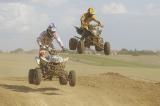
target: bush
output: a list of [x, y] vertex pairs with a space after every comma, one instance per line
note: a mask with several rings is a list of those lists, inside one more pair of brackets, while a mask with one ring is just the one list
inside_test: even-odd
[[9, 52], [11, 53], [24, 53], [24, 50], [21, 48], [17, 48], [19, 49], [16, 49], [12, 51]]
[[124, 49], [121, 49], [118, 53], [118, 54], [127, 55], [131, 55], [135, 56], [142, 55], [156, 55], [157, 53], [151, 50], [135, 50], [137, 49], [133, 50], [129, 50], [122, 48]]

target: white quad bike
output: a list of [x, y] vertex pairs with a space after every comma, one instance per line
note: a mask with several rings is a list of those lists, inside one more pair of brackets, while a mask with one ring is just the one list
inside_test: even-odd
[[56, 61], [55, 56], [57, 56], [57, 51], [53, 49], [49, 50], [47, 48], [47, 50], [50, 55], [50, 56], [45, 59], [39, 57], [35, 57], [35, 59], [38, 65], [38, 67], [29, 70], [28, 78], [29, 84], [33, 84], [38, 85], [40, 84], [42, 79], [45, 80], [52, 80], [53, 76], [55, 78], [59, 78], [59, 83], [62, 85], [66, 85], [69, 81], [69, 85], [73, 87], [74, 85], [75, 87], [76, 81], [76, 74], [74, 70], [73, 72], [73, 70], [68, 73], [65, 69], [66, 62], [56, 62], [58, 60], [59, 61], [57, 57], [57, 59]]

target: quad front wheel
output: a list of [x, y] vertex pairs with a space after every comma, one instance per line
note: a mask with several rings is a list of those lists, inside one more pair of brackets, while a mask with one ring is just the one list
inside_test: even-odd
[[95, 46], [95, 50], [98, 51], [102, 51], [104, 49], [97, 46]]
[[59, 83], [62, 85], [66, 85], [67, 83], [67, 78], [63, 77], [59, 77]]
[[32, 84], [39, 85], [41, 81], [42, 77], [42, 73], [41, 69], [37, 68], [35, 69], [33, 69], [29, 70], [28, 80], [30, 84]]
[[70, 50], [76, 50], [78, 42], [79, 41], [75, 38], [71, 38], [69, 41], [69, 46]]
[[28, 80], [29, 84], [33, 84], [33, 77], [34, 69], [30, 69], [28, 75]]

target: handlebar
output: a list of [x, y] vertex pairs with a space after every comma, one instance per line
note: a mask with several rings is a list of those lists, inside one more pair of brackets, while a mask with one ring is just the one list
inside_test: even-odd
[[41, 46], [41, 50], [45, 50], [48, 51], [49, 54], [53, 55], [57, 55], [59, 53], [65, 53], [63, 52], [67, 51], [67, 49], [63, 50], [57, 50], [52, 48], [47, 45], [42, 47]]
[[105, 26], [103, 25], [98, 25], [102, 28]]

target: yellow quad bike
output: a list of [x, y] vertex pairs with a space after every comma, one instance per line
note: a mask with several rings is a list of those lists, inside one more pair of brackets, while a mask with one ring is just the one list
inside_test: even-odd
[[28, 80], [29, 84], [39, 85], [40, 84], [42, 80], [52, 80], [52, 78], [58, 78], [61, 85], [66, 85], [69, 81], [69, 85], [73, 87], [74, 85], [75, 87], [76, 81], [76, 75], [75, 71], [72, 70], [68, 73], [65, 69], [65, 64], [67, 63], [59, 63], [55, 62], [55, 58], [54, 57], [56, 53], [57, 55], [57, 51], [53, 50], [51, 50], [49, 51], [50, 55], [48, 58], [44, 59], [37, 57], [35, 58], [38, 65], [39, 66], [33, 69], [30, 69], [28, 75]]
[[107, 55], [111, 54], [110, 53], [110, 43], [108, 42], [104, 42], [102, 37], [101, 36], [102, 30], [102, 26], [101, 26], [97, 24], [90, 24], [88, 30], [80, 28], [75, 26], [76, 30], [79, 35], [81, 35], [81, 37], [74, 36], [74, 37], [69, 40], [69, 46], [70, 50], [76, 50], [77, 48], [77, 52], [80, 54], [84, 53], [85, 49], [86, 48], [90, 48], [90, 46], [95, 46], [95, 50], [97, 51], [101, 51], [104, 50], [104, 54]]

